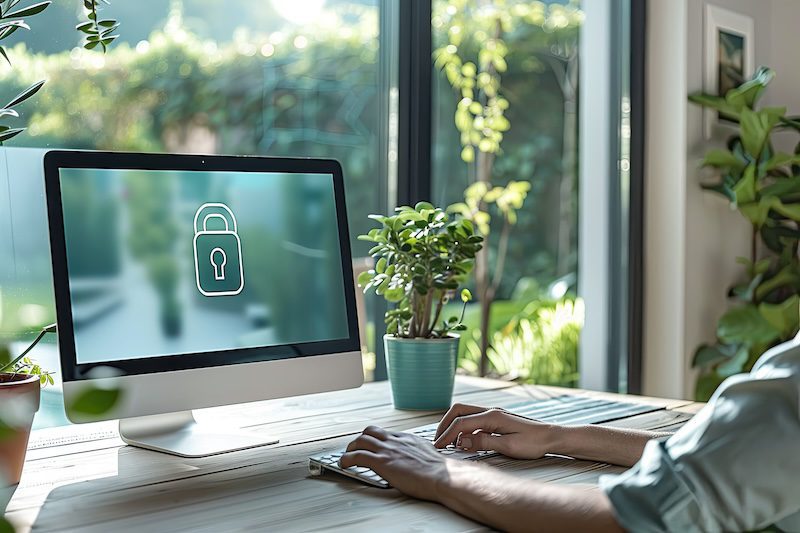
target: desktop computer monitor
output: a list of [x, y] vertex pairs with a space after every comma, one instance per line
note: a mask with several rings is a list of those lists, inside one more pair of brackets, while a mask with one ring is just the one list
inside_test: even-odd
[[[78, 422], [120, 418], [120, 436], [129, 444], [189, 457], [202, 456], [276, 442], [261, 435], [209, 427], [196, 423], [192, 409], [359, 387], [363, 378], [341, 166], [332, 160], [251, 157], [51, 151], [45, 155], [45, 182], [64, 395], [69, 419]], [[119, 388], [119, 401], [107, 412], [93, 417], [70, 409], [71, 402], [91, 386]]]

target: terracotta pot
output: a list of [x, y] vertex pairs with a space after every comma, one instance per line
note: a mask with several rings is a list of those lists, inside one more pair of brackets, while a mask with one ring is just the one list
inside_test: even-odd
[[0, 431], [0, 487], [18, 484], [21, 476], [34, 415], [38, 411], [40, 403], [40, 377], [23, 374], [0, 373]]

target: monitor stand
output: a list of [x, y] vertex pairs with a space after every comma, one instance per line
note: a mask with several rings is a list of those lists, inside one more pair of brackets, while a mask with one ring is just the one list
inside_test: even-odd
[[120, 419], [119, 430], [122, 440], [129, 445], [189, 458], [197, 458], [278, 443], [278, 439], [237, 429], [220, 428], [208, 423], [202, 424], [197, 422], [190, 410], [175, 413]]

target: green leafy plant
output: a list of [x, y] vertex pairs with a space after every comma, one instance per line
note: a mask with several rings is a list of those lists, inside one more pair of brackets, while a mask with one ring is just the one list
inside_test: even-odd
[[[8, 38], [21, 28], [29, 31], [30, 27], [23, 18], [36, 15], [45, 10], [51, 4], [50, 0], [15, 9], [21, 0], [5, 0], [0, 3], [0, 42]], [[45, 82], [38, 81], [25, 89], [12, 99], [0, 109], [0, 118], [5, 117], [19, 118], [19, 114], [15, 107], [31, 97], [39, 91]], [[0, 144], [14, 137], [22, 132], [25, 128], [12, 128], [6, 125], [0, 125]], [[11, 66], [11, 61], [5, 47], [0, 44], [0, 54]]]
[[785, 107], [756, 107], [761, 94], [774, 76], [773, 70], [761, 67], [749, 81], [721, 96], [698, 93], [689, 96], [690, 101], [718, 112], [720, 116], [735, 123], [738, 131], [727, 140], [726, 148], [709, 150], [701, 165], [714, 171], [716, 180], [702, 188], [722, 195], [752, 226], [750, 258], [737, 258], [743, 269], [743, 279], [729, 290], [729, 296], [736, 304], [720, 318], [716, 332], [717, 344], [700, 346], [694, 354], [693, 366], [701, 371], [696, 386], [696, 397], [702, 400], [708, 399], [719, 384], [728, 376], [749, 370], [761, 354], [771, 347], [794, 336], [800, 325], [800, 263], [797, 256], [800, 230], [800, 142], [791, 153], [776, 151], [771, 136], [778, 131], [800, 133], [800, 120], [796, 117], [787, 117]]
[[501, 378], [546, 385], [576, 386], [578, 378], [578, 344], [584, 316], [583, 302], [579, 299], [567, 297], [561, 300], [537, 300], [530, 303], [501, 330], [494, 334], [489, 354], [489, 359], [493, 367]]
[[441, 318], [444, 306], [473, 269], [476, 254], [482, 247], [483, 238], [475, 232], [472, 222], [462, 217], [453, 218], [445, 211], [426, 202], [420, 202], [413, 207], [405, 206], [397, 208], [392, 216], [369, 215], [382, 226], [372, 229], [365, 235], [360, 235], [358, 239], [376, 243], [369, 253], [376, 261], [375, 268], [360, 274], [357, 282], [364, 292], [371, 290], [397, 306], [386, 312], [385, 320], [388, 334], [406, 338], [439, 338], [447, 336], [450, 332], [464, 329], [462, 324], [464, 308], [472, 296], [467, 289], [461, 291], [462, 308], [461, 317]]
[[[0, 0], [0, 43], [20, 29], [31, 30], [24, 18], [34, 16], [44, 11], [53, 1], [49, 0], [22, 7], [17, 7], [22, 0]], [[117, 35], [111, 35], [120, 25], [114, 20], [98, 20], [98, 14], [97, 0], [84, 0], [88, 20], [76, 26], [76, 29], [87, 34], [85, 48], [91, 49], [100, 44], [104, 52]], [[0, 110], [0, 118], [6, 117], [19, 118], [19, 112], [14, 108], [37, 93], [45, 83], [43, 79], [30, 85], [7, 103]], [[12, 128], [6, 125], [0, 125], [0, 146], [4, 142], [23, 132], [26, 128]], [[12, 63], [5, 46], [0, 45], [0, 55], [11, 65]], [[101, 0], [108, 5], [109, 0]]]
[[448, 210], [459, 214], [476, 225], [480, 233], [489, 237], [492, 217], [488, 207], [493, 206], [502, 219], [502, 227], [496, 250], [496, 257], [493, 274], [489, 278], [488, 261], [488, 250], [478, 254], [476, 269], [476, 283], [481, 313], [480, 322], [480, 344], [479, 375], [486, 375], [490, 340], [491, 309], [503, 276], [511, 228], [517, 223], [517, 211], [521, 209], [530, 187], [530, 183], [523, 181], [512, 181], [503, 187], [499, 186], [491, 187], [486, 181], [479, 181], [466, 188], [464, 202], [451, 205]]
[[0, 373], [36, 375], [40, 377], [41, 385], [54, 384], [53, 373], [44, 369], [37, 363], [26, 355], [43, 335], [44, 330], [30, 347], [24, 351], [18, 357], [12, 357], [11, 353], [8, 347], [4, 345], [0, 345]]
[[[533, 25], [553, 31], [579, 27], [583, 14], [576, 3], [546, 5], [541, 2], [531, 2], [498, 0], [492, 3], [472, 5], [465, 0], [449, 0], [434, 15], [434, 27], [438, 24], [448, 27], [447, 42], [435, 50], [433, 55], [435, 67], [441, 70], [454, 91], [457, 100], [454, 121], [460, 136], [461, 158], [470, 168], [473, 184], [465, 191], [465, 204], [456, 204], [454, 208], [483, 227], [482, 232], [488, 240], [490, 236], [490, 209], [496, 208], [504, 220], [492, 270], [488, 246], [477, 256], [475, 271], [476, 292], [481, 308], [481, 354], [478, 373], [484, 376], [488, 368], [489, 330], [491, 305], [503, 276], [510, 227], [516, 223], [516, 211], [522, 207], [531, 183], [511, 180], [506, 187], [492, 187], [495, 159], [502, 154], [501, 145], [505, 134], [512, 126], [506, 115], [511, 104], [504, 94], [502, 76], [508, 69], [507, 57], [510, 49], [505, 39], [521, 25]], [[548, 60], [558, 61], [554, 56]]]
[[86, 34], [86, 39], [83, 45], [85, 49], [91, 50], [100, 45], [104, 53], [107, 48], [118, 36], [113, 34], [119, 27], [119, 23], [113, 19], [99, 19], [99, 13], [100, 9], [99, 5], [99, 1], [107, 5], [111, 5], [108, 0], [84, 0], [83, 4], [86, 11], [88, 20], [76, 26], [77, 30]]

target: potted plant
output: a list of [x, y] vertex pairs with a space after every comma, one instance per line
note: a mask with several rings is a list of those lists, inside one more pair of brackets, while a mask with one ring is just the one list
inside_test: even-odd
[[[0, 346], [0, 473], [1, 487], [5, 487], [3, 494], [0, 494], [0, 503], [4, 509], [15, 487], [19, 482], [25, 457], [33, 419], [40, 405], [40, 386], [53, 383], [53, 376], [26, 356], [30, 348], [14, 359], [11, 358], [10, 352], [6, 346]], [[37, 343], [47, 330], [43, 331], [31, 347]]]
[[[413, 207], [405, 206], [397, 208], [392, 216], [370, 215], [380, 226], [357, 238], [376, 243], [369, 253], [376, 261], [374, 268], [359, 275], [358, 284], [366, 292], [372, 290], [396, 306], [385, 313], [386, 331], [384, 345], [388, 372], [395, 407], [400, 409], [439, 410], [450, 407], [456, 367], [459, 339], [455, 331], [463, 330], [463, 306], [460, 317], [443, 318], [444, 307], [473, 269], [476, 254], [482, 247], [483, 238], [475, 232], [472, 222], [458, 215], [453, 216], [427, 202], [420, 202]], [[472, 296], [465, 288], [460, 294], [464, 307]]]

